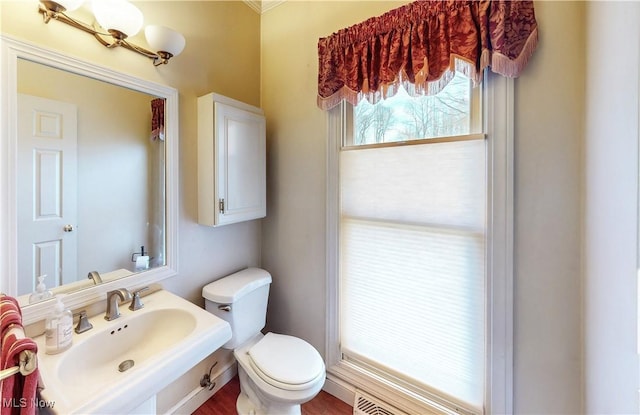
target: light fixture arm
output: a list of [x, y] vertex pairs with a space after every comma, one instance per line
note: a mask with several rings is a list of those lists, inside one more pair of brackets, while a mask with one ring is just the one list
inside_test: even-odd
[[[109, 30], [109, 33], [101, 33], [92, 26], [69, 16], [65, 13], [66, 9], [54, 1], [44, 0], [40, 0], [39, 11], [43, 16], [44, 23], [48, 23], [53, 19], [74, 27], [92, 35], [104, 46], [111, 49], [119, 46], [144, 56], [153, 60], [154, 66], [159, 66], [163, 64], [167, 64], [169, 60], [174, 55], [163, 51], [153, 52], [142, 47], [136, 45], [126, 40], [127, 35], [117, 30]], [[105, 40], [110, 38], [112, 41]]]

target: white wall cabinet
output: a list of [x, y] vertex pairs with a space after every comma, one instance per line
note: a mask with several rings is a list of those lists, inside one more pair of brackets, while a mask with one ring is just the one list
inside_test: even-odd
[[217, 94], [212, 93], [198, 98], [198, 223], [209, 226], [218, 226], [265, 217], [266, 213], [266, 127], [265, 118], [261, 109]]

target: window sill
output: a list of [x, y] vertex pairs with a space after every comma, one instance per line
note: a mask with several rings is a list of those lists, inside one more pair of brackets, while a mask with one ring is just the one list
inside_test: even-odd
[[358, 389], [377, 398], [391, 406], [409, 414], [440, 415], [471, 415], [483, 413], [462, 407], [452, 402], [442, 398], [428, 399], [418, 394], [417, 388], [399, 386], [397, 382], [392, 382], [372, 372], [346, 361], [341, 361], [327, 369], [328, 376], [339, 381], [334, 383], [340, 387], [342, 382], [350, 386], [352, 390], [343, 392], [353, 394], [353, 389]]

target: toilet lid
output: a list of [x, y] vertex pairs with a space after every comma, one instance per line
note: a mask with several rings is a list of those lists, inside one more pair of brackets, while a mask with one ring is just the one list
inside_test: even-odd
[[272, 333], [267, 333], [260, 341], [250, 348], [248, 353], [255, 367], [268, 377], [280, 383], [290, 385], [300, 385], [308, 383], [316, 379], [324, 370], [324, 364], [321, 357], [315, 348], [305, 341], [296, 337]]

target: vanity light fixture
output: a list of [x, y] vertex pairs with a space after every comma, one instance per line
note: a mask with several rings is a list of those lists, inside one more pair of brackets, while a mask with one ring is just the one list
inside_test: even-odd
[[145, 31], [145, 37], [151, 48], [158, 52], [153, 52], [129, 42], [127, 38], [134, 36], [139, 32], [143, 24], [143, 14], [139, 9], [127, 0], [92, 0], [94, 17], [97, 23], [90, 25], [74, 18], [66, 14], [82, 6], [83, 0], [40, 0], [39, 12], [43, 15], [44, 24], [53, 19], [93, 35], [101, 44], [108, 48], [122, 47], [152, 59], [154, 66], [168, 63], [169, 59], [180, 54], [186, 45], [184, 36], [173, 30], [163, 26], [146, 26]]

